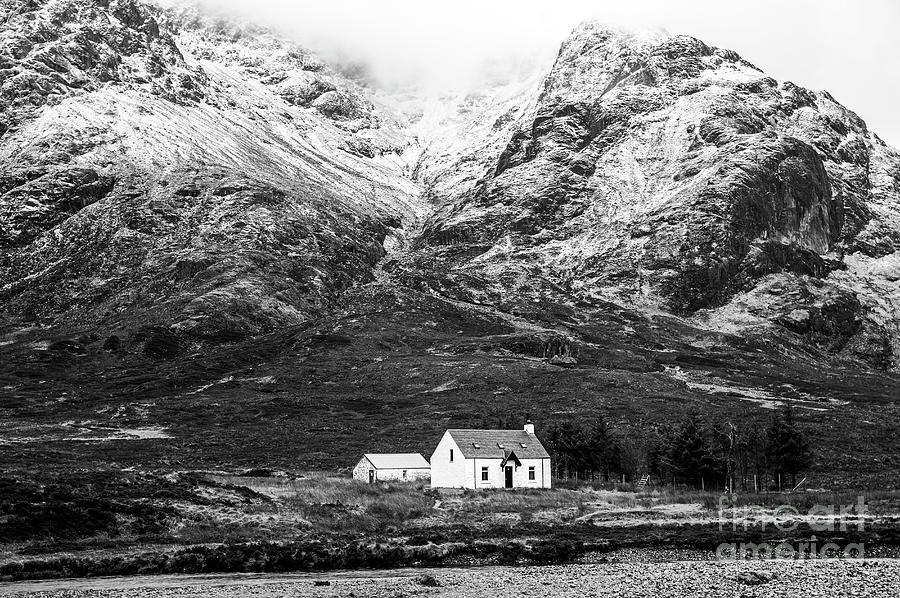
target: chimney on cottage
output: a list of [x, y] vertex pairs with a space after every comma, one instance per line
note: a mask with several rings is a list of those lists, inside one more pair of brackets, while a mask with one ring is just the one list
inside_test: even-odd
[[534, 425], [532, 421], [528, 419], [525, 424], [524, 427], [524, 431], [529, 434], [534, 435], [535, 431]]

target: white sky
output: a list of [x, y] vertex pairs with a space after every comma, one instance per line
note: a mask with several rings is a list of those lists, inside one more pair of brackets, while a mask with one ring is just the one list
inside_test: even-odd
[[631, 27], [661, 27], [671, 32], [693, 35], [712, 45], [733, 49], [772, 76], [818, 90], [828, 90], [838, 101], [858, 113], [877, 134], [896, 147], [900, 147], [900, 0], [545, 0], [314, 0], [201, 0], [205, 4], [242, 14], [259, 23], [280, 28], [307, 47], [366, 60], [381, 79], [401, 78], [415, 72], [440, 85], [465, 81], [487, 60], [505, 61], [537, 55], [552, 57], [568, 32], [583, 20], [594, 18], [610, 24]]

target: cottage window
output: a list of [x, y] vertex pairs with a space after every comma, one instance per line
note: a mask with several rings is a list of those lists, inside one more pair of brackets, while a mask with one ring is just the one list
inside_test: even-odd
[[453, 462], [454, 460], [454, 450], [452, 449], [450, 449], [449, 457], [450, 462]]
[[488, 481], [489, 479], [489, 468], [487, 467], [482, 467], [481, 470], [481, 480], [484, 481]]
[[528, 471], [528, 479], [533, 482], [536, 478], [535, 466], [529, 466]]

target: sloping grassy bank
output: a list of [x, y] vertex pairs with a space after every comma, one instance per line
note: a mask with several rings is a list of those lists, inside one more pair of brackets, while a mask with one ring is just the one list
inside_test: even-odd
[[[652, 525], [624, 528], [600, 529], [590, 525], [573, 526], [565, 529], [530, 525], [513, 531], [508, 528], [484, 530], [462, 529], [447, 530], [410, 538], [329, 536], [307, 541], [234, 543], [188, 547], [171, 551], [142, 552], [112, 556], [67, 554], [7, 563], [0, 567], [0, 581], [50, 578], [187, 573], [229, 573], [315, 571], [409, 567], [551, 564], [576, 562], [586, 558], [603, 559], [605, 555], [623, 549], [691, 549], [705, 554], [705, 558], [714, 559], [716, 548], [723, 543], [738, 545], [748, 543], [792, 546], [804, 558], [809, 558], [808, 547], [812, 541], [821, 546], [830, 541], [841, 547], [851, 543], [864, 545], [868, 555], [896, 556], [900, 547], [900, 529], [896, 526], [877, 525], [863, 531], [819, 532], [804, 524], [788, 534], [775, 530], [756, 532], [725, 532], [712, 524], [661, 527]], [[839, 553], [826, 556], [840, 557]]]
[[[587, 486], [538, 491], [433, 492], [420, 484], [396, 483], [370, 485], [316, 473], [297, 478], [190, 473], [165, 475], [133, 472], [65, 476], [39, 484], [5, 479], [0, 504], [2, 539], [0, 543], [0, 580], [142, 574], [319, 571], [342, 569], [504, 564], [551, 564], [598, 558], [623, 549], [691, 549], [712, 559], [720, 543], [789, 545], [802, 552], [802, 543], [864, 544], [867, 555], [900, 547], [899, 494], [886, 490], [862, 495], [870, 514], [864, 525], [820, 531], [802, 513], [817, 504], [850, 505], [860, 499], [856, 494], [813, 494], [742, 496], [724, 502], [714, 493], [651, 491], [639, 494]], [[797, 515], [795, 525], [777, 527], [767, 519], [782, 506], [790, 506]], [[763, 510], [742, 511], [750, 504]]]

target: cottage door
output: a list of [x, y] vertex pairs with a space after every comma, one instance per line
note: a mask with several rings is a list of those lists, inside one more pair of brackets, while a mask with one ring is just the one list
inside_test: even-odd
[[369, 470], [369, 484], [374, 483], [375, 477], [375, 471], [373, 470]]
[[505, 488], [513, 488], [513, 466], [505, 466]]

